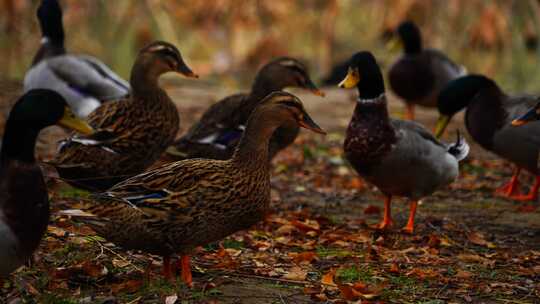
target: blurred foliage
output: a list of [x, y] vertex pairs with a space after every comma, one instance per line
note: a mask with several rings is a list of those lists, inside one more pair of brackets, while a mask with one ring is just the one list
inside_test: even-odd
[[[97, 1], [62, 0], [67, 47], [70, 52], [83, 52], [97, 56], [127, 79], [136, 51], [151, 40], [161, 39], [176, 43], [188, 62], [201, 75], [252, 75], [257, 67], [272, 57], [280, 55], [291, 55], [307, 60], [314, 75], [323, 76], [333, 64], [345, 59], [354, 51], [368, 49], [374, 52], [384, 67], [389, 65], [398, 54], [390, 53], [385, 47], [386, 41], [397, 24], [405, 19], [412, 19], [420, 25], [424, 35], [424, 46], [443, 49], [450, 57], [466, 66], [470, 72], [484, 73], [498, 80], [506, 90], [540, 92], [540, 72], [537, 66], [540, 52], [536, 48], [540, 12], [537, 0], [450, 0], [446, 1], [408, 0], [277, 0], [273, 1], [239, 0], [192, 1], [186, 0], [138, 0]], [[40, 33], [35, 16], [38, 0], [3, 0], [0, 4], [0, 63], [5, 78], [22, 78], [39, 44]]]

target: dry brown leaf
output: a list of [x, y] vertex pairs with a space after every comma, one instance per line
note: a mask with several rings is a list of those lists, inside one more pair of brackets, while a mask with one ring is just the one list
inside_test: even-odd
[[304, 281], [306, 279], [307, 273], [307, 272], [297, 266], [293, 267], [292, 267], [287, 273], [282, 276], [282, 278], [290, 280], [300, 281]]
[[495, 248], [496, 246], [492, 243], [485, 240], [485, 236], [482, 233], [478, 232], [472, 232], [467, 236], [469, 241], [474, 244], [481, 246], [484, 246], [488, 248]]
[[301, 263], [310, 263], [317, 258], [317, 256], [315, 252], [311, 251], [306, 251], [308, 252], [296, 253], [289, 253], [289, 257], [290, 255], [292, 257], [294, 262], [298, 264]]
[[124, 293], [133, 293], [139, 290], [143, 284], [144, 283], [140, 280], [130, 280], [116, 284], [112, 284], [111, 287], [111, 292], [114, 294], [121, 292]]
[[336, 269], [332, 268], [327, 273], [322, 276], [321, 283], [325, 285], [336, 287], [337, 287], [337, 285], [334, 281], [334, 277], [336, 273]]

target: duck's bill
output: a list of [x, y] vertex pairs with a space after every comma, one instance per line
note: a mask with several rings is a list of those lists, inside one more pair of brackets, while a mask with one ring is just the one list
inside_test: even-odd
[[521, 126], [526, 124], [530, 122], [540, 120], [540, 113], [537, 112], [540, 111], [540, 110], [535, 107], [523, 115], [518, 118], [513, 120], [511, 124], [513, 125], [511, 126]]
[[304, 113], [302, 120], [299, 121], [299, 125], [304, 128], [315, 132], [320, 134], [324, 134], [325, 136], [326, 132], [320, 127], [319, 127], [307, 113]]
[[450, 121], [451, 117], [447, 115], [441, 115], [438, 119], [435, 129], [435, 136], [436, 138], [440, 138], [444, 133]]
[[65, 107], [64, 114], [60, 120], [59, 119], [58, 125], [62, 126], [66, 128], [71, 129], [85, 135], [90, 135], [94, 133], [94, 129], [85, 121], [79, 118], [74, 115], [69, 107]]
[[187, 77], [192, 78], [199, 78], [198, 74], [194, 73], [184, 62], [181, 62], [178, 67], [177, 72]]
[[310, 91], [314, 94], [321, 97], [325, 97], [325, 93], [318, 88], [310, 79], [307, 79], [307, 81], [305, 85], [305, 88]]
[[348, 89], [356, 87], [357, 85], [360, 81], [360, 76], [358, 70], [353, 68], [349, 67], [348, 72], [346, 76], [338, 85], [340, 88], [344, 88]]

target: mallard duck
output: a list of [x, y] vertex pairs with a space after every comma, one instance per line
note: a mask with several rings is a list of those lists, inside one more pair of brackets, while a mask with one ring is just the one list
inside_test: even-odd
[[31, 255], [38, 246], [47, 226], [49, 217], [49, 206], [47, 189], [39, 165], [35, 163], [34, 150], [37, 136], [41, 130], [49, 126], [56, 124], [88, 134], [92, 132], [91, 126], [74, 117], [65, 100], [57, 92], [39, 89], [30, 91], [18, 99], [11, 111], [5, 127], [5, 132], [0, 157], [0, 220], [0, 278], [5, 277], [28, 260]]
[[[441, 91], [438, 102], [438, 108], [440, 116], [436, 129], [436, 136], [440, 137], [453, 116], [466, 107], [465, 124], [468, 131], [474, 140], [484, 148], [515, 164], [516, 168], [510, 182], [497, 189], [496, 194], [517, 200], [536, 200], [538, 189], [540, 185], [540, 180], [538, 163], [540, 147], [540, 120], [521, 126], [515, 127], [511, 125], [512, 120], [524, 114], [538, 102], [538, 97], [528, 95], [510, 96], [503, 92], [494, 81], [482, 75], [469, 75], [450, 82], [446, 88]], [[523, 168], [536, 176], [536, 181], [528, 195], [518, 195], [518, 176]]]
[[[266, 95], [272, 92], [281, 90], [286, 87], [300, 87], [312, 91], [315, 95], [324, 96], [324, 93], [317, 88], [310, 78], [306, 66], [296, 59], [288, 57], [281, 57], [270, 62], [260, 69], [256, 77], [249, 94], [237, 94], [226, 97], [213, 105], [205, 112], [200, 120], [192, 126], [188, 132], [166, 151], [173, 157], [179, 159], [197, 158], [197, 157], [217, 159], [229, 159], [232, 155], [245, 128], [245, 124], [250, 114]], [[282, 126], [277, 130], [270, 143], [270, 154], [271, 158], [281, 150], [293, 143], [299, 132], [299, 128], [295, 125], [290, 126]]]
[[32, 62], [32, 66], [26, 74], [24, 80], [24, 92], [37, 88], [45, 88], [55, 90], [63, 96], [73, 109], [77, 116], [85, 118], [105, 101], [118, 99], [127, 95], [130, 91], [129, 84], [108, 68], [104, 63], [93, 57], [85, 55], [74, 55], [66, 53], [64, 45], [64, 31], [62, 21], [62, 10], [57, 0], [43, 0], [38, 8], [37, 15], [43, 36], [40, 47]]
[[179, 161], [164, 165], [133, 177], [120, 183], [83, 205], [83, 213], [76, 214], [79, 219], [87, 223], [100, 235], [112, 242], [127, 249], [138, 249], [164, 257], [163, 271], [165, 276], [171, 280], [170, 255], [177, 253], [182, 255], [182, 279], [191, 286], [191, 275], [189, 263], [189, 255], [195, 247], [219, 240], [237, 231], [246, 229], [263, 219], [270, 201], [270, 176], [269, 143], [271, 136], [277, 128], [284, 124], [292, 124], [324, 134], [323, 130], [312, 120], [297, 97], [285, 92], [275, 92], [267, 96], [253, 112], [248, 120], [245, 131], [230, 160], [191, 159]]
[[397, 30], [397, 34], [400, 40], [395, 40], [404, 45], [404, 53], [391, 67], [388, 74], [388, 78], [392, 91], [406, 103], [407, 110], [406, 115], [407, 119], [414, 120], [414, 106], [417, 105], [436, 108], [437, 104], [437, 97], [440, 90], [451, 80], [466, 74], [466, 70], [463, 66], [459, 66], [440, 51], [432, 49], [423, 49], [421, 34], [417, 26], [413, 22], [407, 21], [400, 24]]
[[72, 185], [94, 191], [107, 189], [122, 180], [140, 173], [156, 161], [163, 152], [174, 140], [179, 128], [179, 117], [176, 107], [164, 90], [158, 86], [158, 77], [167, 72], [174, 71], [188, 77], [197, 77], [184, 62], [180, 53], [176, 47], [169, 43], [157, 41], [142, 49], [139, 53], [132, 69], [130, 81], [132, 91], [129, 97], [113, 102], [105, 103], [89, 115], [88, 122], [98, 131], [91, 137], [73, 136], [62, 143], [57, 155], [51, 164], [55, 166], [60, 176]]
[[458, 141], [453, 144], [445, 144], [440, 142], [420, 124], [410, 121], [390, 119], [388, 113], [384, 82], [379, 66], [371, 53], [367, 52], [359, 52], [352, 57], [348, 73], [345, 79], [340, 83], [340, 87], [347, 88], [358, 87], [359, 95], [356, 107], [350, 123], [347, 129], [344, 145], [345, 156], [358, 174], [378, 188], [386, 196], [384, 218], [377, 228], [384, 229], [392, 224], [390, 205], [392, 196], [404, 196], [410, 200], [410, 214], [407, 225], [402, 229], [406, 232], [412, 233], [414, 229], [414, 219], [418, 200], [429, 195], [438, 189], [452, 182], [457, 178], [459, 171], [458, 162], [468, 155], [469, 147], [465, 141], [458, 135]]

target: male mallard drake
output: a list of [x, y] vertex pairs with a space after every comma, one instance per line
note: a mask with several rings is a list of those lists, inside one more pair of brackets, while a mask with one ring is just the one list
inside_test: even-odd
[[[189, 131], [172, 146], [168, 151], [171, 156], [182, 159], [195, 158], [229, 159], [232, 155], [244, 129], [249, 116], [263, 98], [272, 92], [281, 90], [286, 87], [300, 87], [312, 91], [315, 95], [324, 96], [324, 93], [317, 89], [309, 76], [306, 66], [296, 59], [285, 57], [281, 57], [270, 62], [260, 69], [256, 77], [249, 94], [237, 94], [226, 97], [213, 105], [205, 112], [200, 120], [191, 127]], [[270, 155], [271, 159], [279, 151], [285, 148], [293, 142], [299, 133], [299, 128], [295, 125], [281, 127], [277, 130], [270, 143]]]
[[24, 77], [24, 92], [37, 88], [45, 88], [55, 90], [63, 96], [73, 109], [76, 115], [83, 118], [87, 117], [90, 113], [100, 106], [101, 102], [122, 98], [128, 94], [130, 89], [128, 83], [113, 72], [103, 63], [94, 57], [83, 55], [75, 55], [67, 54], [64, 45], [64, 31], [62, 21], [62, 10], [57, 0], [43, 0], [38, 9], [37, 14], [43, 37], [40, 48], [34, 58], [31, 67]]
[[82, 209], [93, 216], [80, 218], [86, 222], [99, 234], [118, 245], [128, 249], [139, 249], [164, 257], [164, 274], [171, 279], [171, 272], [169, 256], [175, 253], [182, 254], [182, 278], [188, 285], [192, 284], [188, 256], [195, 247], [219, 240], [239, 230], [246, 229], [263, 219], [270, 201], [270, 177], [269, 142], [272, 135], [277, 128], [284, 124], [301, 126], [319, 133], [325, 133], [309, 116], [298, 98], [286, 92], [274, 92], [265, 98], [253, 112], [248, 120], [245, 131], [230, 160], [191, 159], [170, 163], [133, 177], [118, 184], [102, 194], [96, 195], [94, 201], [86, 203]]
[[113, 102], [105, 103], [88, 116], [88, 122], [98, 131], [94, 136], [83, 138], [75, 136], [68, 139], [61, 146], [57, 156], [52, 162], [58, 171], [60, 176], [73, 185], [91, 190], [104, 190], [129, 177], [140, 173], [156, 161], [163, 152], [174, 140], [179, 128], [179, 117], [176, 107], [164, 90], [159, 87], [158, 79], [162, 74], [172, 71], [191, 77], [197, 77], [184, 62], [179, 51], [171, 44], [159, 41], [150, 44], [139, 52], [131, 73], [130, 83], [133, 90], [129, 97]]
[[[509, 183], [497, 189], [496, 193], [517, 200], [535, 200], [540, 186], [540, 173], [538, 165], [540, 146], [540, 120], [521, 126], [515, 127], [511, 125], [512, 120], [524, 114], [538, 102], [538, 97], [528, 95], [510, 96], [504, 93], [494, 81], [482, 75], [470, 75], [453, 80], [439, 95], [438, 108], [441, 115], [437, 124], [436, 133], [437, 138], [441, 136], [453, 115], [467, 107], [465, 115], [465, 124], [469, 133], [482, 147], [515, 164], [516, 168], [515, 172]], [[518, 184], [518, 177], [521, 169], [525, 169], [536, 176], [536, 181], [528, 195], [515, 195]]]
[[392, 196], [404, 196], [411, 200], [410, 216], [407, 224], [403, 230], [412, 234], [414, 227], [414, 218], [418, 200], [429, 195], [439, 188], [448, 184], [456, 179], [459, 173], [458, 161], [462, 159], [467, 155], [469, 147], [458, 135], [458, 141], [451, 145], [443, 144], [436, 139], [421, 125], [415, 122], [390, 119], [388, 114], [383, 77], [374, 57], [370, 52], [359, 52], [353, 56], [347, 77], [340, 83], [340, 87], [349, 88], [358, 87], [359, 96], [355, 110], [347, 130], [344, 145], [345, 156], [357, 172], [365, 179], [379, 188], [386, 197], [384, 218], [378, 227], [382, 229], [387, 228], [392, 222], [390, 205]]
[[427, 107], [436, 107], [438, 93], [450, 80], [466, 74], [466, 69], [462, 66], [458, 65], [451, 60], [443, 53], [437, 50], [431, 49], [423, 49], [421, 34], [419, 28], [412, 22], [408, 21], [400, 24], [397, 31], [400, 41], [404, 47], [404, 53], [391, 67], [388, 74], [389, 83], [391, 88], [396, 95], [403, 99], [407, 107], [407, 119], [414, 120], [414, 105], [419, 105]]
[[39, 166], [35, 163], [34, 150], [37, 136], [43, 128], [56, 124], [88, 134], [93, 131], [86, 123], [74, 117], [63, 98], [58, 93], [48, 90], [30, 90], [18, 100], [12, 109], [6, 124], [2, 147], [0, 154], [0, 206], [0, 278], [4, 277], [23, 264], [31, 255], [37, 247], [47, 226], [49, 217], [49, 206], [47, 189]]

